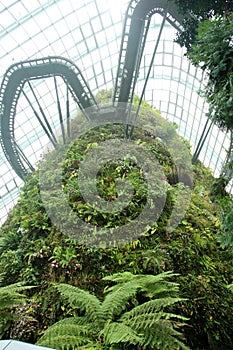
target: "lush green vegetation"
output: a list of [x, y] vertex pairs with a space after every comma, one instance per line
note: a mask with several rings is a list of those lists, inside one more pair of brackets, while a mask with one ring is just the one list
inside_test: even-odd
[[233, 15], [228, 16], [218, 16], [212, 20], [206, 20], [199, 24], [195, 41], [192, 46], [192, 50], [189, 54], [189, 58], [195, 66], [199, 67], [206, 72], [208, 78], [205, 88], [200, 93], [207, 98], [206, 99], [209, 104], [209, 110], [207, 116], [219, 127], [223, 130], [229, 132], [230, 136], [230, 145], [228, 150], [228, 155], [220, 176], [216, 184], [219, 193], [224, 191], [226, 185], [231, 181], [233, 173], [232, 171], [233, 157], [233, 136], [232, 132], [233, 128], [233, 107], [233, 101], [232, 97], [233, 91], [233, 65], [232, 61], [233, 47], [232, 41], [233, 19]]
[[[213, 196], [224, 197], [226, 193], [225, 188], [232, 180], [233, 170], [233, 102], [232, 98], [233, 92], [233, 65], [232, 61], [233, 49], [232, 39], [233, 21], [233, 5], [232, 1], [182, 1], [176, 0], [177, 5], [185, 15], [183, 32], [179, 34], [177, 41], [183, 46], [186, 46], [188, 57], [195, 66], [200, 68], [206, 73], [206, 83], [200, 94], [205, 97], [209, 105], [208, 118], [224, 131], [228, 131], [230, 138], [230, 144], [227, 153], [227, 157], [219, 178], [213, 183], [212, 190]], [[222, 246], [233, 245], [232, 230], [232, 224], [233, 208], [232, 203], [223, 206], [222, 217], [224, 233], [221, 237]]]
[[233, 12], [233, 5], [232, 1], [224, 0], [217, 0], [219, 1], [211, 0], [175, 0], [175, 4], [176, 3], [181, 13], [183, 14], [184, 18], [182, 25], [183, 27], [183, 31], [177, 34], [177, 41], [180, 45], [185, 47], [187, 49], [187, 53], [191, 52], [193, 43], [196, 41], [197, 29], [200, 23], [204, 22], [203, 21], [211, 19], [218, 15], [223, 16], [227, 16]]
[[[209, 104], [209, 109], [207, 116], [219, 127], [223, 130], [229, 132], [230, 138], [230, 145], [227, 151], [227, 157], [219, 178], [214, 181], [212, 188], [213, 196], [224, 197], [226, 193], [225, 188], [231, 182], [233, 174], [232, 170], [233, 158], [233, 138], [232, 109], [233, 105], [232, 100], [232, 95], [233, 91], [232, 86], [233, 69], [232, 60], [232, 33], [233, 5], [232, 1], [221, 0], [219, 1], [196, 1], [188, 0], [184, 1], [176, 0], [175, 1], [179, 9], [184, 16], [183, 27], [183, 31], [177, 34], [177, 41], [181, 46], [185, 46], [187, 50], [187, 56], [195, 66], [200, 68], [206, 73], [206, 85], [199, 93], [205, 97]], [[233, 212], [233, 206], [228, 204], [223, 206], [222, 217], [224, 233], [221, 237], [222, 246], [233, 244], [231, 225]]]
[[[20, 316], [13, 310], [17, 307], [24, 307], [22, 306], [26, 304], [26, 297], [23, 293], [19, 293], [21, 292], [32, 288], [27, 286], [23, 286], [22, 283], [16, 283], [8, 285], [7, 285], [3, 287], [0, 287], [0, 338], [1, 338], [11, 325], [11, 322], [20, 322]], [[32, 320], [29, 316], [27, 320]]]
[[207, 20], [200, 23], [197, 29], [197, 34], [195, 42], [192, 46], [192, 50], [189, 54], [189, 57], [194, 65], [201, 67], [208, 75], [208, 79], [205, 90], [203, 92], [210, 106], [208, 114], [209, 118], [212, 118], [220, 128], [227, 130], [232, 130], [233, 126], [232, 115], [233, 117], [232, 106], [233, 97], [232, 99], [233, 69], [232, 57], [233, 51], [232, 33], [233, 27], [233, 15], [226, 17], [219, 16], [212, 20]]
[[58, 289], [63, 296], [67, 297], [71, 306], [74, 310], [74, 316], [66, 318], [49, 327], [38, 343], [47, 346], [51, 346], [57, 349], [66, 349], [68, 344], [72, 344], [71, 349], [85, 349], [83, 348], [96, 349], [108, 348], [117, 349], [129, 349], [132, 345], [134, 348], [167, 349], [181, 349], [188, 350], [189, 348], [179, 339], [183, 334], [177, 330], [183, 325], [182, 323], [187, 318], [163, 310], [174, 303], [185, 301], [178, 297], [178, 284], [167, 280], [173, 276], [171, 273], [162, 273], [156, 276], [150, 275], [134, 275], [128, 272], [119, 273], [103, 278], [103, 280], [114, 282], [117, 284], [107, 288], [105, 292], [106, 296], [102, 302], [94, 295], [80, 288], [71, 286], [67, 284], [62, 284], [58, 285]]
[[209, 105], [209, 109], [207, 116], [219, 127], [225, 131], [229, 131], [231, 137], [231, 141], [226, 162], [219, 180], [216, 186], [222, 186], [222, 192], [232, 178], [232, 165], [233, 143], [232, 128], [233, 130], [232, 115], [232, 95], [233, 91], [232, 84], [233, 70], [232, 57], [233, 51], [232, 38], [233, 6], [232, 1], [227, 1], [223, 0], [219, 1], [183, 1], [175, 0], [181, 12], [186, 13], [184, 21], [184, 29], [178, 36], [177, 42], [182, 46], [186, 46], [188, 57], [195, 66], [201, 68], [206, 74], [206, 85], [199, 93], [206, 98]]
[[[153, 126], [155, 134], [136, 127], [133, 142], [143, 143], [149, 152], [157, 158], [164, 174], [163, 182], [158, 182], [157, 194], [164, 190], [163, 183], [166, 182], [166, 200], [163, 212], [155, 223], [144, 229], [140, 237], [125, 244], [107, 247], [96, 245], [86, 245], [83, 240], [77, 240], [62, 234], [52, 222], [48, 215], [41, 198], [38, 172], [28, 176], [19, 201], [10, 214], [6, 222], [1, 229], [0, 254], [0, 268], [4, 273], [2, 286], [17, 282], [37, 286], [29, 291], [30, 303], [22, 309], [16, 307], [15, 312], [21, 315], [21, 323], [10, 322], [2, 337], [34, 342], [38, 341], [48, 327], [58, 322], [72, 322], [72, 317], [89, 317], [93, 310], [84, 303], [89, 297], [101, 306], [115, 293], [114, 302], [119, 303], [117, 290], [119, 284], [113, 285], [112, 274], [126, 272], [136, 275], [156, 275], [170, 271], [174, 271], [167, 286], [168, 294], [173, 291], [172, 287], [179, 283], [179, 293], [170, 297], [186, 299], [163, 305], [158, 317], [172, 314], [179, 315], [188, 320], [182, 329], [184, 336], [184, 344], [194, 350], [210, 350], [229, 349], [233, 347], [232, 332], [232, 292], [228, 286], [232, 283], [232, 250], [226, 245], [222, 247], [218, 240], [224, 233], [221, 220], [222, 206], [209, 197], [213, 179], [210, 172], [198, 162], [194, 167], [194, 187], [188, 210], [178, 226], [170, 233], [166, 229], [170, 215], [176, 202], [178, 190], [182, 187], [184, 196], [190, 185], [190, 179], [180, 176], [182, 183], [177, 183], [179, 170], [174, 165], [173, 158], [159, 135], [170, 138], [175, 132], [175, 126], [164, 121], [157, 111], [153, 111], [148, 104], [144, 103], [139, 116], [146, 122], [150, 120]], [[110, 213], [105, 217], [87, 204], [80, 195], [77, 178], [80, 160], [99, 143], [106, 139], [124, 135], [124, 128], [120, 125], [109, 125], [105, 128], [98, 126], [80, 136], [67, 151], [67, 156], [63, 159], [59, 150], [46, 156], [43, 165], [48, 170], [46, 174], [47, 184], [56, 182], [57, 174], [53, 164], [63, 163], [62, 183], [69, 205], [84, 221], [98, 225], [102, 229], [124, 224], [128, 220], [133, 220], [143, 207], [147, 193], [144, 176], [136, 164], [127, 158], [116, 162], [109, 162], [98, 174], [97, 188], [105, 200], [112, 202], [117, 198], [116, 183], [114, 177], [126, 178], [133, 184], [134, 192], [130, 205], [125, 208], [127, 215], [123, 216]], [[119, 328], [126, 317], [135, 308], [140, 311], [144, 303], [156, 300], [163, 296], [153, 295], [145, 297], [142, 290], [137, 296], [133, 293], [121, 304], [126, 308], [110, 319], [109, 328], [113, 321]], [[132, 349], [139, 349], [145, 335], [141, 329], [137, 333], [135, 327], [131, 345]], [[62, 207], [54, 193], [50, 192], [50, 197], [54, 196], [54, 210], [59, 212], [63, 221]], [[85, 296], [80, 302], [71, 300], [65, 290]], [[167, 349], [162, 345], [149, 343], [144, 349]], [[227, 195], [224, 199], [226, 208], [231, 202]], [[106, 340], [106, 346], [111, 346], [114, 342]], [[98, 335], [94, 332], [91, 338], [95, 340]], [[98, 326], [98, 333], [106, 328]], [[85, 236], [85, 232], [78, 232], [80, 237]], [[105, 297], [106, 286], [110, 288]], [[180, 139], [180, 144], [188, 142]], [[73, 125], [73, 132], [78, 132]], [[64, 284], [70, 285], [66, 290]]]

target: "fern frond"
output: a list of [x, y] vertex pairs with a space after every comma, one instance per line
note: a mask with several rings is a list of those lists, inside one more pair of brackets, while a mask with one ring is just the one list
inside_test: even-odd
[[[138, 331], [140, 331], [143, 329], [154, 327], [154, 325], [158, 323], [157, 322], [166, 320], [167, 322], [169, 319], [169, 324], [172, 325], [176, 323], [175, 319], [178, 319], [183, 321], [187, 321], [187, 318], [184, 317], [179, 315], [172, 314], [166, 313], [162, 311], [157, 312], [159, 313], [149, 313], [141, 314], [129, 319], [125, 319], [123, 322], [134, 329]], [[181, 323], [178, 324], [181, 325]]]
[[83, 322], [82, 317], [71, 317], [60, 320], [48, 328], [45, 332], [43, 336], [46, 334], [58, 332], [60, 334], [70, 334], [81, 335], [79, 334], [85, 335], [89, 333], [91, 333], [91, 326], [89, 326]]
[[[166, 272], [156, 275], [134, 275], [125, 271], [124, 273], [120, 273], [104, 278], [104, 280], [110, 280], [118, 283], [117, 284], [107, 289], [108, 294], [107, 294], [103, 303], [102, 304], [102, 312], [106, 320], [112, 319], [116, 316], [120, 316], [121, 312], [125, 310], [128, 302], [130, 298], [134, 297], [138, 291], [144, 292], [149, 298], [155, 297], [159, 298], [163, 297], [176, 296], [179, 290], [178, 284], [173, 282], [167, 281], [164, 279], [172, 277], [176, 275], [170, 272]], [[125, 282], [128, 278], [130, 281]], [[169, 303], [171, 303], [171, 299], [169, 299]], [[159, 305], [159, 302], [156, 303]]]
[[117, 283], [116, 285], [106, 288], [104, 292], [108, 293], [117, 291], [120, 287], [126, 283], [133, 282], [137, 281], [138, 285], [138, 289], [144, 292], [146, 296], [150, 297], [171, 296], [175, 297], [179, 291], [179, 284], [166, 279], [174, 277], [178, 275], [170, 271], [166, 271], [157, 275], [133, 275], [132, 273], [126, 272], [114, 274], [112, 276], [108, 276], [102, 279]]
[[[110, 281], [115, 283], [122, 284], [128, 282], [134, 278], [135, 278], [135, 275], [130, 272], [126, 272], [128, 271], [125, 272], [112, 274], [113, 275], [103, 277], [102, 280], [106, 281]], [[106, 290], [106, 291], [111, 289], [111, 287], [107, 287]], [[138, 275], [136, 276], [140, 276], [142, 275]]]
[[9, 325], [9, 322], [14, 320], [18, 318], [18, 317], [17, 313], [12, 312], [12, 309], [18, 306], [24, 305], [26, 302], [26, 297], [23, 293], [19, 293], [27, 289], [31, 289], [33, 287], [29, 286], [24, 286], [20, 283], [14, 283], [16, 284], [7, 285], [9, 286], [0, 287], [0, 338], [7, 329]]
[[150, 277], [154, 277], [157, 281], [162, 280], [166, 280], [164, 279], [169, 278], [179, 275], [177, 274], [176, 274], [171, 271], [166, 271], [156, 275], [147, 275], [139, 274], [135, 275], [130, 272], [125, 271], [127, 272], [117, 273], [113, 274], [109, 276], [105, 276], [102, 280], [107, 281], [111, 281], [116, 283], [121, 284], [128, 282], [131, 280], [136, 279], [141, 279], [142, 277], [144, 278], [150, 276]]
[[3, 293], [4, 293], [21, 292], [25, 290], [31, 289], [36, 287], [34, 286], [26, 286], [21, 283], [13, 283], [15, 284], [11, 284], [6, 286], [0, 287], [0, 294]]
[[79, 347], [78, 350], [100, 350], [107, 349], [102, 345], [100, 344], [102, 343], [92, 343], [94, 344], [90, 344]]
[[140, 345], [153, 347], [159, 350], [172, 349], [176, 350], [181, 349], [187, 349], [189, 348], [180, 340], [182, 333], [175, 329], [183, 326], [188, 319], [185, 317], [163, 311], [163, 308], [183, 300], [180, 298], [170, 298], [164, 298], [152, 300], [136, 307], [130, 311], [125, 313], [120, 319], [120, 321], [138, 332], [144, 334], [144, 342]]
[[175, 303], [186, 300], [186, 299], [181, 298], [177, 298], [167, 297], [168, 298], [163, 298], [152, 300], [151, 300], [140, 305], [136, 306], [131, 310], [125, 313], [124, 314], [120, 319], [120, 321], [124, 321], [129, 320], [137, 316], [153, 313], [155, 313], [159, 311], [165, 307], [172, 305]]
[[75, 317], [64, 319], [56, 323], [52, 326], [47, 329], [44, 334], [39, 340], [37, 344], [63, 350], [68, 349], [68, 344], [73, 350], [82, 345], [92, 345], [92, 340], [90, 336], [92, 332], [91, 326], [81, 324], [83, 323], [79, 319]]
[[122, 343], [126, 343], [135, 345], [141, 343], [143, 338], [136, 332], [130, 327], [125, 324], [121, 323], [113, 322], [106, 325], [101, 333], [103, 334], [104, 338], [104, 343], [107, 345], [117, 344]]
[[[152, 348], [156, 348], [158, 350], [172, 349], [174, 350], [183, 349], [187, 350], [189, 348], [178, 338], [182, 338], [182, 333], [175, 329], [185, 325], [184, 321], [188, 321], [185, 317], [178, 315], [161, 311], [157, 312], [151, 311], [149, 313], [147, 309], [143, 314], [143, 305], [140, 305], [140, 307], [135, 307], [138, 309], [134, 314], [134, 310], [127, 313], [121, 318], [122, 323], [130, 327], [139, 333], [142, 334], [144, 339], [141, 344], [143, 346], [148, 346]], [[158, 300], [153, 300], [147, 303], [149, 304]]]
[[18, 293], [0, 293], [0, 313], [4, 310], [11, 308], [13, 308], [19, 305], [23, 305], [26, 301], [26, 299], [25, 295], [22, 295]]
[[26, 301], [26, 295], [19, 293], [25, 290], [33, 288], [32, 286], [24, 286], [20, 283], [14, 283], [16, 284], [7, 285], [9, 286], [0, 287], [0, 314], [5, 310], [11, 308], [13, 308], [19, 305], [23, 305]]
[[81, 311], [85, 311], [85, 315], [87, 318], [89, 322], [96, 322], [97, 324], [102, 321], [101, 320], [101, 303], [97, 297], [93, 295], [88, 292], [77, 287], [72, 286], [67, 284], [58, 284], [57, 288], [61, 294], [67, 298], [68, 298], [70, 304], [73, 308], [77, 308]]
[[143, 345], [145, 348], [148, 347], [158, 350], [190, 350], [190, 348], [183, 343], [183, 336], [181, 332], [172, 327], [170, 322], [166, 320], [161, 320], [161, 319], [151, 327], [145, 328], [142, 330], [144, 338]]
[[[176, 275], [171, 272], [166, 272], [155, 276], [151, 275], [134, 275], [128, 272], [112, 275], [104, 278], [117, 284], [106, 289], [108, 293], [102, 303], [98, 298], [88, 292], [76, 287], [65, 284], [61, 284], [57, 287], [61, 294], [67, 298], [71, 306], [80, 310], [85, 315], [78, 317], [63, 320], [48, 329], [40, 340], [39, 344], [48, 346], [63, 350], [82, 349], [92, 350], [103, 348], [109, 348], [120, 349], [125, 346], [132, 345], [140, 346], [144, 349], [148, 348], [159, 350], [188, 350], [188, 348], [182, 341], [182, 334], [179, 330], [187, 319], [185, 317], [164, 311], [164, 308], [184, 300], [183, 298], [178, 298], [178, 284], [168, 280], [168, 279]], [[151, 299], [141, 305], [135, 306], [131, 311], [126, 311], [130, 304], [133, 298], [137, 297], [138, 292], [142, 293]]]
[[70, 335], [62, 335], [64, 336], [52, 337], [45, 339], [40, 339], [37, 345], [43, 346], [50, 347], [57, 350], [75, 350], [80, 349], [80, 346], [84, 345], [88, 347], [91, 347], [94, 343], [87, 337], [83, 337], [81, 336], [77, 337]]
[[112, 293], [107, 294], [102, 304], [101, 308], [102, 314], [105, 320], [113, 320], [114, 318], [115, 317], [120, 315], [126, 308], [130, 299], [135, 296], [139, 288], [137, 281], [132, 280], [128, 282], [118, 286], [119, 287], [114, 290], [110, 292]]
[[177, 296], [179, 291], [179, 284], [175, 282], [169, 281], [168, 278], [171, 278], [178, 275], [171, 272], [164, 272], [157, 275], [146, 275], [142, 277], [140, 282], [142, 291], [145, 292], [145, 295], [151, 298], [156, 298], [172, 296], [173, 297]]

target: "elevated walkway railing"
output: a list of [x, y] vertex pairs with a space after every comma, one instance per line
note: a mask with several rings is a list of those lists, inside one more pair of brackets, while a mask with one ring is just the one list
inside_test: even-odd
[[[57, 142], [50, 124], [38, 100], [31, 84], [32, 80], [54, 77], [54, 85], [56, 94], [58, 114], [62, 131], [63, 142], [69, 137], [69, 122], [67, 127], [67, 131], [64, 130], [63, 115], [58, 94], [58, 87], [56, 77], [60, 76], [64, 81], [67, 87], [66, 114], [67, 121], [70, 117], [69, 104], [69, 92], [74, 100], [80, 108], [85, 114], [87, 110], [91, 111], [98, 110], [98, 106], [92, 93], [79, 68], [71, 61], [65, 58], [58, 56], [52, 56], [39, 59], [24, 61], [10, 66], [4, 76], [0, 91], [0, 120], [1, 124], [0, 131], [0, 140], [5, 156], [13, 168], [20, 177], [24, 178], [29, 167], [33, 171], [33, 167], [29, 162], [23, 151], [17, 143], [14, 134], [14, 122], [17, 108], [17, 103], [21, 94], [25, 97], [32, 109], [36, 117], [49, 139], [55, 147]], [[39, 114], [23, 89], [27, 82], [39, 108]], [[85, 116], [89, 119], [89, 114]]]
[[113, 103], [124, 102], [131, 102], [132, 100], [140, 66], [142, 56], [145, 45], [150, 24], [151, 17], [156, 13], [158, 13], [162, 16], [166, 15], [166, 19], [177, 31], [181, 30], [181, 24], [183, 17], [178, 11], [173, 1], [159, 0], [132, 0], [128, 6], [125, 18], [119, 56], [118, 66], [114, 92], [113, 95]]

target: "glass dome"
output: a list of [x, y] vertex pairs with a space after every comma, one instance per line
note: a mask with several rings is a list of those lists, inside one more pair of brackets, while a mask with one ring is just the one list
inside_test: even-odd
[[[4, 222], [7, 214], [17, 200], [23, 181], [19, 171], [15, 171], [13, 159], [7, 144], [11, 144], [25, 169], [35, 168], [42, 153], [46, 151], [49, 139], [55, 140], [58, 134], [62, 134], [60, 119], [75, 115], [78, 108], [83, 107], [85, 98], [90, 103], [98, 91], [112, 89], [113, 95], [109, 104], [117, 103], [120, 99], [126, 103], [134, 92], [139, 96], [143, 93], [144, 99], [160, 111], [164, 117], [178, 125], [178, 133], [190, 141], [193, 153], [210, 168], [215, 176], [219, 175], [229, 143], [229, 136], [208, 121], [205, 115], [208, 107], [204, 99], [198, 95], [198, 91], [206, 81], [202, 72], [191, 65], [180, 46], [174, 42], [182, 18], [176, 11], [173, 2], [169, 1], [170, 7], [166, 8], [167, 1], [125, 0], [82, 0], [78, 1], [56, 0], [3, 0], [0, 4], [0, 72], [2, 83], [0, 94], [1, 119], [2, 123], [0, 156], [0, 223]], [[134, 47], [140, 57], [127, 63], [130, 72], [130, 63], [134, 65], [127, 97], [123, 82], [126, 67], [130, 30], [134, 19], [144, 22], [143, 34], [140, 43], [135, 39]], [[149, 5], [144, 18], [134, 17], [136, 6]], [[71, 85], [75, 78], [82, 92], [73, 99], [69, 99], [70, 95], [75, 94], [75, 88]], [[63, 74], [54, 72], [55, 63], [67, 72]], [[47, 73], [34, 70], [47, 64]], [[67, 102], [69, 102], [69, 112], [67, 115]], [[6, 107], [8, 102], [9, 114]], [[136, 49], [141, 44], [140, 50]], [[20, 77], [17, 82], [18, 73]]]

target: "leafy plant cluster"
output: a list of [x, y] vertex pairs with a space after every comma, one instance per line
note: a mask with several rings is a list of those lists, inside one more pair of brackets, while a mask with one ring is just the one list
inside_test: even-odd
[[9, 285], [0, 287], [0, 338], [7, 332], [12, 322], [21, 322], [26, 321], [30, 322], [31, 321], [35, 321], [27, 313], [23, 312], [20, 318], [16, 311], [16, 313], [12, 313], [12, 308], [17, 308], [22, 310], [25, 306], [26, 302], [26, 296], [22, 292], [32, 288], [31, 287], [25, 286], [19, 282]]
[[199, 93], [206, 98], [209, 105], [209, 110], [206, 116], [212, 121], [221, 129], [228, 132], [230, 139], [230, 144], [226, 150], [227, 156], [222, 168], [219, 178], [214, 180], [211, 191], [211, 199], [218, 200], [223, 204], [223, 208], [221, 216], [222, 220], [222, 229], [223, 233], [219, 236], [222, 246], [232, 246], [232, 236], [231, 221], [233, 210], [232, 203], [224, 202], [224, 197], [227, 195], [226, 188], [231, 182], [233, 174], [233, 108], [233, 79], [233, 64], [232, 62], [233, 48], [232, 34], [233, 30], [233, 5], [232, 1], [181, 1], [177, 0], [176, 2], [182, 13], [186, 13], [184, 21], [184, 29], [178, 36], [177, 42], [186, 47], [188, 57], [195, 66], [200, 68], [206, 73], [206, 82], [205, 86]]
[[178, 42], [181, 46], [186, 48], [188, 55], [192, 50], [192, 46], [194, 42], [195, 44], [197, 33], [197, 28], [203, 21], [211, 19], [218, 15], [227, 16], [233, 12], [233, 6], [232, 1], [222, 0], [214, 1], [216, 0], [200, 0], [196, 1], [190, 0], [175, 0], [179, 10], [184, 16], [182, 27], [183, 25], [183, 30], [177, 34], [176, 42]]
[[199, 66], [208, 73], [208, 81], [206, 85], [204, 94], [210, 106], [208, 116], [213, 119], [220, 128], [228, 130], [232, 130], [233, 126], [232, 117], [232, 113], [233, 73], [233, 65], [232, 61], [233, 49], [232, 33], [233, 27], [233, 15], [226, 17], [220, 16], [212, 20], [205, 21], [200, 24], [197, 29], [197, 36], [195, 42], [192, 46], [192, 52], [189, 53], [189, 57], [194, 65]]
[[[82, 194], [76, 184], [79, 174], [79, 165], [85, 156], [87, 151], [99, 146], [102, 140], [109, 140], [122, 137], [124, 130], [123, 125], [105, 126], [96, 128], [85, 134], [85, 138], [80, 137], [72, 146], [67, 153], [67, 158], [64, 163], [63, 189], [69, 198], [69, 203], [80, 218], [85, 221], [91, 224], [103, 227], [113, 227], [121, 225], [131, 221], [139, 215], [143, 208], [148, 195], [148, 190], [145, 175], [130, 154], [122, 159], [110, 161], [101, 168], [97, 175], [96, 186], [99, 195], [106, 201], [116, 201], [121, 193], [117, 189], [117, 181], [121, 180], [131, 184], [129, 188], [129, 198], [130, 196], [130, 188], [133, 188], [132, 198], [129, 205], [123, 211], [110, 213], [100, 212], [89, 204], [83, 199]], [[171, 174], [172, 170], [170, 165], [172, 161], [170, 156], [166, 151], [162, 152], [166, 148], [160, 142], [148, 136], [146, 141], [136, 137], [142, 134], [142, 130], [135, 130], [134, 139], [138, 145], [147, 145], [151, 153], [155, 155], [161, 164], [167, 164], [166, 171]], [[159, 172], [153, 174], [157, 181], [156, 187], [153, 190], [158, 202], [165, 194], [165, 190], [163, 185], [164, 179], [160, 177]], [[92, 171], [92, 166], [90, 166], [89, 175]], [[87, 184], [86, 193], [88, 193], [89, 189]], [[96, 142], [90, 142], [93, 138]], [[81, 148], [85, 149], [80, 153]], [[124, 192], [128, 189], [124, 187]], [[88, 177], [85, 181], [89, 181]]]
[[163, 273], [155, 276], [151, 275], [134, 275], [128, 272], [119, 273], [103, 278], [104, 281], [113, 282], [116, 284], [106, 288], [104, 301], [99, 300], [96, 296], [80, 288], [64, 284], [58, 285], [58, 289], [64, 297], [68, 298], [70, 304], [74, 310], [74, 316], [66, 318], [56, 323], [46, 331], [38, 343], [42, 345], [63, 349], [67, 349], [67, 344], [71, 344], [70, 349], [82, 349], [86, 348], [91, 349], [128, 349], [133, 346], [136, 348], [161, 349], [189, 349], [182, 341], [182, 334], [178, 329], [183, 325], [186, 318], [164, 310], [168, 307], [184, 300], [177, 296], [178, 292], [178, 284], [167, 280], [173, 276], [171, 273]]
[[[160, 325], [172, 326], [165, 334], [174, 334], [175, 339], [181, 339], [177, 332], [182, 332], [179, 327], [173, 332], [173, 326], [180, 326], [177, 317], [172, 322], [169, 315], [179, 315], [186, 320], [183, 329], [185, 346], [198, 350], [212, 350], [232, 348], [232, 291], [226, 287], [232, 283], [232, 252], [227, 245], [221, 247], [217, 237], [222, 234], [221, 207], [219, 203], [213, 203], [209, 196], [213, 179], [209, 170], [205, 168], [198, 162], [194, 167], [194, 187], [190, 204], [185, 216], [173, 232], [168, 233], [166, 229], [172, 208], [176, 202], [177, 191], [180, 186], [185, 193], [190, 186], [184, 182], [177, 183], [177, 173], [180, 169], [175, 169], [173, 159], [161, 137], [169, 139], [176, 132], [174, 126], [167, 124], [160, 115], [145, 103], [140, 114], [144, 124], [152, 127], [151, 133], [135, 127], [135, 141], [142, 143], [154, 154], [163, 170], [167, 187], [167, 194], [165, 207], [157, 222], [147, 228], [139, 238], [120, 246], [107, 248], [82, 244], [78, 241], [63, 235], [50, 220], [41, 197], [38, 172], [28, 176], [19, 201], [10, 214], [5, 224], [1, 227], [0, 250], [0, 268], [4, 273], [2, 283], [3, 287], [16, 282], [39, 287], [28, 291], [31, 300], [29, 309], [19, 310], [15, 314], [30, 314], [36, 322], [26, 322], [21, 326], [20, 322], [11, 319], [4, 329], [2, 337], [6, 339], [10, 336], [23, 340], [37, 341], [53, 325], [54, 331], [59, 328], [53, 324], [59, 321], [61, 326], [69, 327], [68, 323], [88, 320], [93, 309], [89, 309], [87, 300], [95, 300], [96, 305], [102, 305], [109, 300], [108, 304], [112, 314], [100, 325], [94, 331], [84, 326], [76, 328], [79, 337], [82, 328], [82, 336], [98, 345], [90, 345], [90, 349], [105, 345], [116, 349], [119, 345], [114, 337], [113, 326], [119, 327], [123, 326], [121, 348], [127, 345], [127, 349], [156, 349], [145, 333], [146, 329], [137, 329], [130, 323], [136, 316], [133, 310], [137, 310], [139, 319], [146, 303], [154, 310], [152, 305], [164, 301], [160, 308], [156, 309], [155, 318], [150, 319], [151, 325], [158, 321]], [[60, 153], [46, 155], [44, 163], [51, 172], [48, 181], [54, 182], [57, 176], [52, 163], [64, 161], [64, 170], [62, 176], [63, 184], [71, 207], [81, 215], [83, 220], [107, 224], [103, 217], [95, 215], [93, 208], [87, 207], [87, 212], [82, 212], [84, 202], [80, 195], [77, 178], [80, 161], [85, 154], [103, 140], [111, 135], [119, 136], [122, 131], [121, 125], [104, 129], [100, 127], [93, 129], [72, 144], [65, 159], [59, 158]], [[139, 212], [146, 192], [144, 176], [132, 160], [125, 159], [110, 163], [98, 173], [97, 186], [102, 196], [111, 202], [117, 197], [115, 177], [128, 177], [134, 184], [133, 211]], [[148, 294], [134, 275], [146, 276], [166, 273], [172, 270], [171, 283], [180, 284], [180, 292], [172, 297], [185, 299], [167, 305], [162, 295]], [[122, 302], [122, 312], [111, 309], [115, 303], [120, 303], [120, 291], [123, 286], [120, 280], [112, 280], [108, 276], [128, 271], [129, 283], [134, 284], [129, 289], [133, 293]], [[118, 217], [111, 218], [111, 225], [115, 225], [124, 218]], [[54, 201], [54, 211], [59, 210], [59, 201]], [[20, 327], [28, 329], [28, 334], [21, 332]], [[71, 292], [75, 299], [66, 294], [66, 290]], [[131, 344], [126, 334], [133, 339]], [[160, 349], [166, 349], [165, 345], [160, 345]], [[139, 200], [139, 190], [143, 195]], [[225, 201], [230, 203], [230, 199], [226, 197]], [[173, 291], [172, 284], [168, 290]]]

